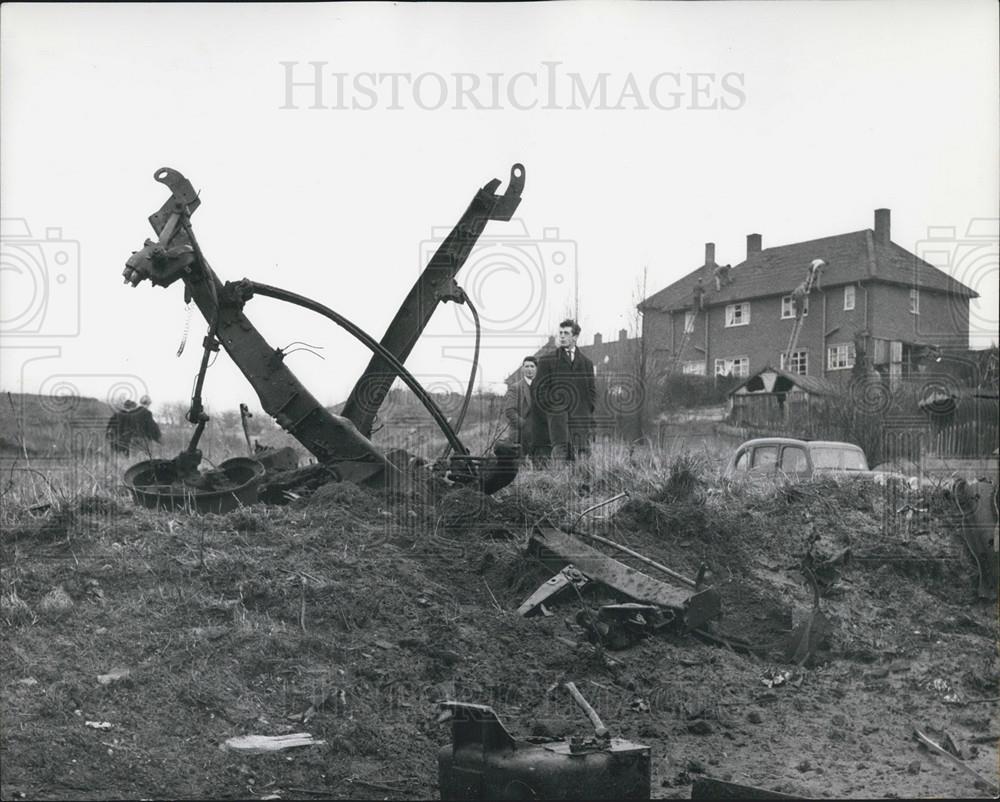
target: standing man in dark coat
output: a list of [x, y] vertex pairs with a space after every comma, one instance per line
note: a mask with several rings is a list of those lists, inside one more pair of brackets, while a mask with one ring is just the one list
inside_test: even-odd
[[106, 436], [114, 452], [128, 455], [134, 446], [149, 452], [151, 442], [161, 442], [161, 431], [150, 410], [151, 398], [144, 394], [138, 407], [133, 400], [126, 400], [122, 409], [114, 413], [108, 423], [106, 430]]
[[576, 346], [581, 329], [576, 320], [568, 319], [560, 323], [555, 353], [541, 357], [538, 367], [538, 373], [533, 387], [538, 408], [546, 417], [553, 459], [572, 461], [589, 455], [594, 422], [593, 417], [596, 404], [596, 385], [594, 365]]
[[526, 356], [522, 362], [519, 378], [510, 384], [504, 399], [503, 412], [508, 424], [509, 439], [520, 445], [520, 454], [522, 458], [539, 456], [539, 448], [547, 445], [547, 431], [544, 431], [545, 421], [539, 413], [533, 400], [532, 385], [535, 379], [537, 370], [537, 359], [533, 356]]

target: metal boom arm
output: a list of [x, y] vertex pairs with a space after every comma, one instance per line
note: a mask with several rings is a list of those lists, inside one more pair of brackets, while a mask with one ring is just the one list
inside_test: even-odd
[[[496, 178], [479, 190], [460, 220], [439, 247], [409, 293], [382, 338], [381, 344], [402, 363], [406, 360], [439, 303], [445, 301], [464, 302], [466, 296], [454, 280], [489, 220], [510, 220], [519, 203], [525, 180], [525, 169], [520, 163], [511, 167], [509, 184], [503, 196], [495, 193], [501, 182]], [[398, 373], [382, 356], [375, 354], [350, 394], [342, 412], [366, 436], [370, 435], [374, 418]]]
[[[172, 196], [149, 220], [159, 240], [147, 240], [141, 250], [133, 253], [123, 272], [126, 283], [136, 286], [145, 279], [165, 288], [181, 278], [185, 286], [185, 297], [194, 301], [210, 326], [204, 345], [207, 352], [221, 344], [255, 390], [265, 411], [324, 464], [335, 466], [343, 479], [359, 483], [395, 484], [400, 472], [368, 438], [372, 421], [394, 379], [401, 374], [411, 387], [416, 383], [402, 365], [440, 301], [464, 302], [466, 296], [453, 280], [489, 219], [509, 220], [520, 201], [525, 169], [519, 164], [512, 166], [510, 183], [504, 195], [494, 194], [500, 183], [496, 178], [479, 191], [461, 219], [433, 256], [379, 344], [328, 308], [299, 296], [245, 280], [223, 284], [203, 257], [189, 222], [200, 201], [190, 182], [174, 169], [160, 168], [153, 177], [171, 189]], [[256, 292], [307, 306], [345, 326], [376, 352], [367, 369], [353, 389], [342, 416], [327, 411], [283, 362], [283, 351], [271, 347], [243, 313], [243, 306]], [[426, 393], [417, 384], [414, 390], [427, 406], [460, 456], [469, 454]]]

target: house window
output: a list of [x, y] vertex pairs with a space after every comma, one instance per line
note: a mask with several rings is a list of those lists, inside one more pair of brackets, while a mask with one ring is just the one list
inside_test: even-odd
[[[795, 319], [795, 312], [793, 298], [790, 294], [781, 298], [781, 319]], [[805, 296], [803, 306], [803, 317], [808, 316], [809, 306], [809, 297]]]
[[843, 309], [846, 311], [855, 310], [855, 293], [856, 289], [853, 285], [844, 287], [844, 300]]
[[706, 367], [704, 361], [685, 361], [682, 366], [682, 370], [683, 374], [692, 375], [706, 375]]
[[684, 319], [684, 333], [689, 334], [694, 331], [695, 315], [695, 311], [686, 311]]
[[787, 358], [787, 354], [781, 354], [780, 361], [780, 367], [784, 370], [800, 375], [808, 375], [808, 351], [805, 349], [792, 352], [790, 361]]
[[725, 327], [732, 327], [746, 325], [750, 323], [750, 302], [741, 302], [743, 303], [730, 304], [726, 306], [725, 315]]
[[920, 300], [919, 295], [919, 290], [915, 288], [910, 290], [909, 297], [909, 310], [911, 314], [918, 315], [920, 314], [919, 303]]
[[848, 369], [853, 367], [855, 363], [855, 349], [853, 343], [846, 343], [832, 346], [827, 349], [827, 366], [828, 370]]
[[734, 358], [723, 358], [715, 360], [715, 376], [722, 376], [731, 375], [738, 377], [749, 376], [749, 361], [748, 357], [736, 357]]

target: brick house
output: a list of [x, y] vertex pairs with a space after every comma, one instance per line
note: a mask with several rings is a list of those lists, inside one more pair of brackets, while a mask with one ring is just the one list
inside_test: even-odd
[[[979, 294], [890, 240], [890, 210], [875, 209], [874, 228], [765, 249], [760, 234], [748, 234], [746, 259], [733, 267], [716, 264], [714, 243], [705, 244], [705, 264], [638, 304], [643, 316], [643, 335], [658, 371], [747, 376], [767, 366], [836, 381], [850, 375], [860, 345], [880, 374], [896, 379], [905, 377], [937, 349], [967, 349], [969, 340], [969, 302]], [[818, 284], [809, 294], [801, 331], [788, 366], [784, 358], [795, 319], [792, 291], [805, 279], [811, 261], [824, 260]]]

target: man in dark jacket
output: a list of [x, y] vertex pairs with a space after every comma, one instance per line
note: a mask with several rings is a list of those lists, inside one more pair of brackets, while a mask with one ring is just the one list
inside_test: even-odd
[[161, 431], [150, 410], [151, 400], [148, 395], [144, 395], [138, 407], [132, 399], [124, 402], [123, 409], [114, 413], [108, 423], [106, 431], [106, 436], [113, 450], [127, 456], [135, 445], [148, 452], [150, 442], [161, 442]]
[[552, 444], [552, 458], [559, 460], [573, 460], [585, 457], [589, 454], [593, 427], [593, 415], [596, 403], [596, 385], [594, 365], [576, 346], [581, 329], [575, 320], [567, 319], [560, 323], [556, 353], [543, 356], [539, 361], [537, 377], [533, 385], [537, 407], [547, 420], [549, 437]]
[[[548, 437], [544, 417], [540, 415], [532, 398], [532, 385], [535, 379], [537, 370], [537, 359], [533, 356], [526, 356], [522, 362], [520, 377], [509, 386], [503, 402], [503, 413], [508, 425], [508, 437], [510, 441], [519, 444], [521, 458], [547, 456], [548, 448]], [[540, 450], [543, 446], [546, 450], [544, 456]]]

